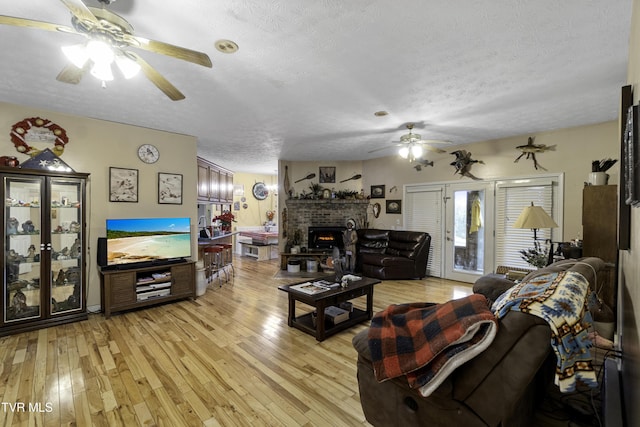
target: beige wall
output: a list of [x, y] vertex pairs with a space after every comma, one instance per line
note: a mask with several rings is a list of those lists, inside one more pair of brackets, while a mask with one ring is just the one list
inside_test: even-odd
[[[631, 208], [631, 246], [629, 250], [620, 251], [620, 265], [619, 286], [625, 286], [630, 293], [632, 307], [626, 307], [632, 311], [636, 326], [636, 336], [628, 341], [635, 341], [636, 345], [640, 342], [640, 332], [637, 328], [640, 322], [640, 208]], [[629, 51], [628, 72], [628, 83], [632, 85], [634, 90], [634, 104], [638, 104], [640, 98], [640, 1], [634, 0]], [[633, 349], [625, 348], [625, 355], [636, 362], [635, 368], [628, 368], [626, 374], [635, 373], [636, 377], [622, 379], [636, 385], [640, 384], [640, 378], [637, 377], [640, 361], [640, 348]], [[635, 414], [636, 420], [640, 419], [640, 409], [635, 405], [631, 410]], [[631, 425], [634, 420], [627, 420]], [[633, 319], [626, 319], [627, 323]], [[636, 389], [636, 399], [638, 394]]]
[[[437, 182], [455, 182], [471, 179], [454, 173], [455, 168], [449, 164], [456, 158], [448, 152], [458, 149], [464, 149], [471, 152], [474, 160], [482, 160], [486, 164], [475, 164], [470, 171], [478, 178], [488, 179], [533, 176], [548, 173], [564, 173], [564, 240], [576, 238], [581, 232], [582, 189], [591, 171], [591, 161], [606, 158], [618, 159], [619, 155], [619, 141], [617, 120], [596, 125], [565, 129], [472, 144], [461, 147], [450, 148], [447, 153], [439, 154], [428, 153], [426, 157], [430, 160], [434, 160], [434, 166], [423, 166], [422, 171], [416, 171], [410, 163], [396, 155], [363, 162], [363, 185], [367, 195], [371, 185], [386, 185], [387, 192], [386, 198], [402, 199], [403, 185], [407, 184]], [[521, 154], [515, 147], [526, 144], [529, 136], [535, 137], [535, 143], [554, 146], [554, 150], [535, 155], [539, 164], [547, 170], [535, 169], [532, 160], [527, 160], [523, 157], [517, 163], [513, 161]], [[387, 216], [384, 212], [384, 204], [382, 200], [383, 209], [377, 221], [370, 215], [370, 221], [374, 227], [387, 228], [402, 226], [402, 219], [395, 215]], [[618, 182], [619, 166], [617, 162], [609, 171], [611, 184]], [[399, 189], [397, 193], [389, 193], [389, 189], [395, 186]]]
[[[93, 119], [77, 117], [4, 103], [0, 103], [0, 130], [4, 136], [0, 145], [0, 155], [15, 156], [22, 162], [29, 157], [17, 152], [10, 140], [9, 133], [12, 126], [25, 118], [38, 117], [50, 120], [66, 130], [69, 140], [61, 159], [76, 171], [90, 173], [87, 197], [87, 245], [86, 252], [89, 284], [87, 301], [89, 306], [100, 305], [100, 290], [95, 251], [97, 238], [106, 236], [105, 220], [109, 218], [179, 216], [191, 218], [193, 232], [197, 226], [196, 191], [197, 174], [196, 163], [197, 142], [194, 137], [169, 133]], [[139, 203], [112, 203], [108, 201], [108, 177], [110, 166], [139, 169]], [[161, 205], [157, 203], [157, 172], [183, 173], [183, 205]], [[144, 143], [151, 143], [159, 148], [160, 157], [157, 163], [150, 165], [141, 162], [137, 156], [137, 148]], [[193, 238], [192, 251], [197, 251], [196, 242]]]
[[[277, 175], [252, 174], [248, 173], [234, 173], [234, 186], [241, 185], [244, 187], [244, 196], [236, 195], [233, 198], [234, 202], [239, 202], [240, 206], [240, 211], [233, 211], [237, 221], [236, 226], [261, 226], [267, 221], [266, 212], [272, 210], [276, 212], [276, 216], [274, 218], [274, 222], [278, 223], [278, 195], [276, 191], [271, 191], [265, 200], [257, 200], [252, 193], [252, 189], [255, 183], [261, 182], [268, 186], [277, 186]], [[243, 196], [245, 199], [244, 203], [242, 200]], [[242, 206], [246, 204], [246, 209]]]
[[[318, 179], [306, 180], [297, 184], [293, 182], [311, 173], [318, 173], [319, 166], [336, 166], [336, 189], [364, 190], [365, 197], [370, 195], [370, 185], [385, 185], [386, 190], [385, 199], [402, 199], [404, 184], [455, 182], [471, 179], [454, 174], [454, 168], [450, 164], [455, 158], [449, 151], [464, 149], [471, 152], [473, 159], [482, 160], [485, 164], [475, 164], [470, 171], [480, 179], [527, 177], [550, 173], [564, 173], [564, 209], [563, 240], [570, 240], [582, 235], [582, 189], [591, 171], [591, 161], [607, 158], [619, 159], [619, 128], [617, 120], [594, 125], [564, 129], [483, 142], [452, 148], [443, 154], [427, 153], [426, 158], [434, 161], [434, 166], [423, 166], [421, 171], [417, 171], [412, 164], [396, 155], [358, 162], [293, 162], [281, 161], [279, 167], [279, 183], [282, 190], [284, 166], [288, 166], [289, 179], [296, 192], [308, 191], [310, 182], [318, 183]], [[532, 160], [522, 158], [515, 162], [520, 153], [515, 147], [526, 144], [529, 136], [535, 137], [535, 143], [555, 147], [551, 150], [536, 155], [540, 168], [535, 170]], [[386, 215], [384, 200], [379, 198], [382, 209], [378, 219], [374, 218], [370, 208], [368, 217], [371, 227], [387, 229], [397, 227], [402, 229], [402, 215]], [[620, 167], [617, 162], [609, 171], [609, 184], [618, 183]], [[357, 173], [362, 173], [362, 180], [339, 183]], [[284, 207], [286, 198], [285, 191], [279, 191], [280, 206]], [[335, 184], [325, 184], [329, 188]]]
[[[280, 186], [283, 185], [285, 166], [288, 166], [288, 173], [291, 186], [295, 194], [301, 194], [302, 192], [311, 193], [310, 187], [311, 183], [318, 184], [319, 182], [319, 167], [336, 167], [336, 172], [335, 183], [324, 183], [320, 184], [325, 188], [335, 188], [336, 191], [345, 190], [358, 192], [364, 188], [362, 179], [352, 180], [342, 183], [340, 181], [348, 179], [358, 174], [362, 175], [362, 161], [331, 161], [309, 162], [301, 162], [279, 161]], [[304, 180], [298, 183], [296, 181], [305, 177], [311, 173], [315, 173], [316, 177], [309, 180]], [[286, 196], [283, 189], [281, 193], [282, 197]]]

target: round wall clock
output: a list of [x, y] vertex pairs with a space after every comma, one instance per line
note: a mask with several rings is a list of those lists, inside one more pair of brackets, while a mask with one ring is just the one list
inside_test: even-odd
[[267, 198], [268, 194], [268, 190], [265, 184], [261, 182], [256, 182], [258, 183], [255, 183], [252, 189], [252, 193], [254, 197], [258, 200], [264, 200]]
[[138, 149], [138, 155], [139, 159], [145, 163], [151, 164], [156, 162], [159, 158], [159, 152], [158, 148], [153, 145], [149, 144], [142, 144]]

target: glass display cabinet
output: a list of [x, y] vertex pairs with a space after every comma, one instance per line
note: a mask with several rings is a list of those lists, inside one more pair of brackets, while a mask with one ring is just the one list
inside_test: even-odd
[[4, 335], [88, 318], [86, 310], [85, 241], [85, 198], [87, 174], [50, 172], [35, 170], [8, 169], [2, 168], [0, 174], [2, 178], [3, 222], [4, 230], [2, 271], [3, 275], [2, 314], [0, 321], [0, 335]]

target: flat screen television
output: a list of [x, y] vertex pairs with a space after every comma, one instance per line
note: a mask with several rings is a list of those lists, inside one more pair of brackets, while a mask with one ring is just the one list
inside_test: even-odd
[[144, 218], [106, 219], [106, 267], [115, 269], [124, 268], [132, 268], [165, 263], [179, 262], [191, 257], [191, 233], [190, 218]]

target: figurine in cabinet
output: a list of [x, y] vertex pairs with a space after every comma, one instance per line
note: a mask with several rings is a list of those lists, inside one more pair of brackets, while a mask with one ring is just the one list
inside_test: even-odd
[[18, 233], [18, 228], [19, 222], [15, 217], [11, 217], [7, 219], [7, 234], [9, 235], [13, 235]]
[[27, 234], [33, 233], [35, 231], [35, 227], [32, 221], [30, 220], [26, 220], [22, 225], [23, 232]]
[[76, 259], [80, 257], [80, 239], [76, 238], [70, 249], [70, 256], [72, 259]]
[[35, 245], [31, 244], [28, 249], [28, 253], [26, 259], [27, 262], [34, 262], [35, 260], [35, 251], [36, 253]]
[[12, 300], [12, 306], [16, 315], [20, 313], [27, 308], [26, 300], [26, 296], [25, 295], [22, 291], [18, 289], [15, 293]]
[[62, 269], [60, 269], [57, 277], [55, 280], [54, 285], [57, 286], [62, 286], [64, 285], [66, 280], [65, 277], [65, 271]]

